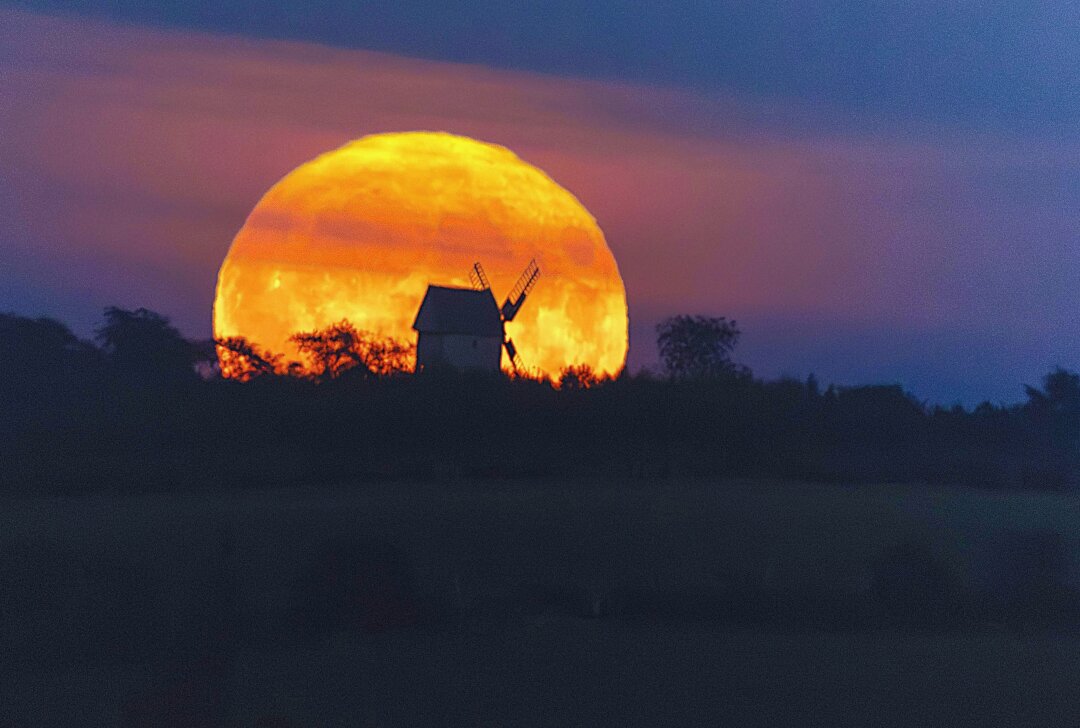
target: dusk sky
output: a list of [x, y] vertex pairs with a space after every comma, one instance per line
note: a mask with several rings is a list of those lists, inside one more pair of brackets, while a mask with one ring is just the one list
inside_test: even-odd
[[1080, 5], [1061, 0], [956, 2], [854, 0], [696, 3], [665, 0], [513, 3], [485, 0], [454, 10], [445, 2], [217, 2], [213, 0], [32, 0], [0, 4], [0, 311], [57, 317], [89, 337], [105, 305], [144, 306], [167, 314], [190, 337], [209, 338], [215, 276], [233, 237], [265, 190], [297, 165], [366, 133], [415, 129], [446, 130], [507, 146], [566, 186], [595, 215], [619, 264], [629, 297], [632, 369], [656, 362], [653, 327], [664, 315], [693, 312], [737, 318], [745, 333], [736, 356], [761, 376], [816, 374], [823, 383], [899, 383], [920, 398], [940, 403], [1014, 402], [1052, 366], [1080, 369], [1080, 250]]

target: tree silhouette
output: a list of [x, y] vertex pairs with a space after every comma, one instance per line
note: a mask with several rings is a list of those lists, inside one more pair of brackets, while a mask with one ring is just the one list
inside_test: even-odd
[[0, 360], [4, 361], [5, 373], [0, 379], [0, 391], [9, 390], [9, 396], [36, 397], [45, 389], [54, 392], [68, 388], [100, 371], [101, 354], [92, 343], [80, 340], [64, 324], [49, 318], [32, 319], [11, 314], [0, 314]]
[[387, 376], [411, 371], [415, 353], [415, 347], [388, 337], [378, 337], [369, 332], [356, 329], [348, 320], [343, 320], [324, 329], [294, 334], [290, 339], [307, 358], [311, 376], [319, 380], [335, 379], [347, 372], [358, 373], [364, 376]]
[[274, 375], [281, 370], [281, 355], [263, 351], [243, 337], [228, 337], [214, 340], [223, 376], [241, 381], [246, 381], [263, 376]]
[[80, 340], [62, 323], [50, 318], [33, 319], [10, 314], [0, 314], [0, 354], [9, 373], [26, 369], [38, 372], [55, 368], [66, 369], [72, 365], [84, 364], [91, 359], [96, 358], [97, 351], [91, 343]]
[[109, 307], [104, 310], [105, 324], [94, 332], [110, 365], [119, 373], [157, 380], [183, 380], [197, 378], [193, 365], [201, 358], [197, 348], [184, 338], [165, 316], [144, 308], [131, 311], [115, 307]]
[[1064, 451], [1073, 454], [1080, 454], [1080, 374], [1057, 367], [1043, 378], [1043, 387], [1042, 391], [1030, 386], [1025, 386], [1028, 401], [1025, 408], [1034, 421], [1049, 433], [1055, 445]]
[[1043, 377], [1043, 387], [1041, 391], [1030, 386], [1025, 387], [1026, 393], [1029, 399], [1029, 406], [1071, 416], [1077, 416], [1080, 412], [1080, 374], [1057, 367], [1052, 371]]
[[670, 378], [678, 380], [711, 379], [734, 375], [744, 371], [731, 360], [730, 356], [741, 334], [735, 321], [720, 317], [679, 315], [664, 319], [657, 327], [657, 343], [664, 371]]
[[401, 342], [390, 337], [378, 337], [366, 332], [362, 332], [360, 343], [361, 358], [368, 370], [374, 375], [383, 377], [412, 372], [414, 367], [415, 357], [415, 344]]

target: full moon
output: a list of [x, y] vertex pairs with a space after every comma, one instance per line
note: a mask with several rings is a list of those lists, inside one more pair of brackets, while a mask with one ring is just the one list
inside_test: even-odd
[[[257, 204], [234, 239], [219, 273], [212, 320], [216, 338], [242, 337], [265, 350], [303, 361], [289, 337], [298, 332], [319, 329], [345, 319], [361, 330], [407, 342], [416, 341], [411, 326], [429, 284], [468, 287], [473, 263], [481, 262], [500, 305], [532, 258], [542, 273], [516, 318], [505, 326], [527, 368], [553, 378], [566, 366], [588, 365], [599, 374], [616, 375], [624, 366], [628, 343], [628, 318], [624, 286], [615, 260], [595, 219], [569, 191], [504, 147], [445, 133], [411, 132], [367, 136], [301, 165], [274, 185]], [[504, 351], [503, 368], [510, 366]]]

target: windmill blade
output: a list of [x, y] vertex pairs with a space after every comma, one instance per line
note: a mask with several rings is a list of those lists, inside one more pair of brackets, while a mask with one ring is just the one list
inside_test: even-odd
[[503, 321], [512, 321], [521, 307], [527, 295], [533, 288], [540, 273], [536, 260], [532, 259], [517, 281], [504, 303], [501, 310]]
[[504, 340], [504, 346], [515, 373], [520, 374], [524, 372], [525, 368], [522, 360], [511, 338], [507, 337]]
[[474, 289], [479, 291], [490, 290], [490, 284], [486, 274], [480, 263], [481, 262], [475, 262], [470, 273], [470, 281]]

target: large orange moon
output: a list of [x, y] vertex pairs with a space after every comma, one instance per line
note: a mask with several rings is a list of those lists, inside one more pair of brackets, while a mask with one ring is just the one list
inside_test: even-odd
[[305, 163], [280, 180], [260, 200], [233, 241], [219, 272], [213, 315], [215, 338], [242, 336], [263, 349], [302, 361], [289, 336], [347, 319], [360, 329], [414, 343], [412, 324], [428, 284], [468, 287], [473, 262], [482, 263], [500, 305], [529, 261], [535, 257], [542, 274], [515, 319], [505, 325], [527, 367], [553, 378], [566, 366], [586, 364], [601, 374], [616, 375], [624, 366], [628, 344], [628, 318], [624, 285], [614, 258], [595, 219], [570, 192], [506, 148], [447, 133], [409, 132], [366, 136]]

